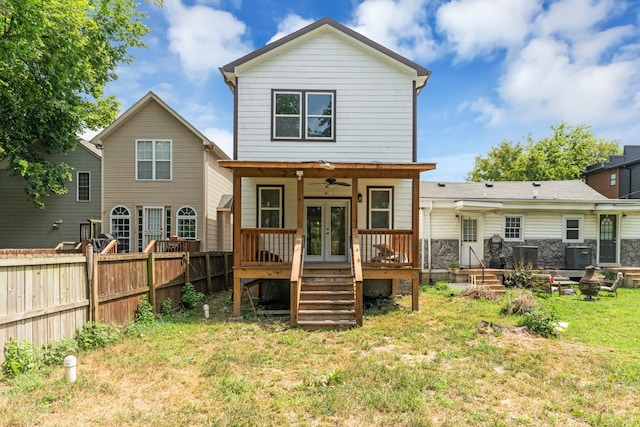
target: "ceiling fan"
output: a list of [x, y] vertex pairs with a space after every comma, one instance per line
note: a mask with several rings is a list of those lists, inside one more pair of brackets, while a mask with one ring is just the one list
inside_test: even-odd
[[334, 178], [326, 178], [325, 180], [326, 184], [324, 185], [329, 186], [337, 185], [344, 186], [351, 186], [351, 184], [346, 182], [338, 181]]

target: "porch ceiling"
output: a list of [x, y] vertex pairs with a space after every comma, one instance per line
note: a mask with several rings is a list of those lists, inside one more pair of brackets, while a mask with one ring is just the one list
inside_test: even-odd
[[329, 177], [340, 178], [390, 178], [407, 179], [418, 178], [421, 172], [432, 170], [436, 167], [434, 163], [341, 163], [317, 161], [309, 162], [276, 162], [223, 160], [218, 163], [223, 167], [233, 169], [236, 176], [247, 177], [272, 177], [297, 178], [297, 171], [303, 171], [303, 178], [325, 178]]

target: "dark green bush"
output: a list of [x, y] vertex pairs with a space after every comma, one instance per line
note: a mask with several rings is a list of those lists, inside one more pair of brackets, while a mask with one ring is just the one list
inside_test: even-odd
[[550, 311], [535, 309], [530, 312], [525, 314], [523, 318], [518, 323], [519, 326], [526, 326], [532, 331], [544, 337], [554, 337], [558, 335], [557, 324], [557, 318], [556, 314]]
[[146, 294], [141, 300], [138, 306], [134, 315], [134, 322], [147, 325], [155, 322], [155, 315], [153, 306], [150, 303]]
[[79, 349], [86, 350], [105, 347], [116, 342], [122, 334], [116, 325], [109, 325], [102, 323], [90, 321], [84, 324], [76, 333], [76, 339]]
[[66, 356], [71, 355], [76, 355], [79, 349], [77, 341], [73, 339], [68, 338], [60, 341], [56, 341], [44, 346], [40, 350], [40, 358], [43, 364], [50, 366], [52, 365], [61, 364]]
[[530, 263], [519, 262], [514, 265], [514, 270], [512, 273], [505, 275], [504, 280], [504, 286], [508, 288], [529, 288], [531, 285], [531, 279], [533, 271], [533, 265]]
[[185, 310], [189, 310], [193, 308], [198, 304], [204, 301], [205, 296], [203, 293], [196, 291], [196, 290], [192, 283], [188, 282], [184, 286], [182, 290], [181, 307]]
[[4, 355], [5, 359], [1, 365], [3, 375], [7, 377], [14, 377], [20, 374], [29, 372], [38, 367], [37, 353], [32, 343], [25, 340], [20, 341], [12, 337], [7, 341], [5, 342], [4, 351]]

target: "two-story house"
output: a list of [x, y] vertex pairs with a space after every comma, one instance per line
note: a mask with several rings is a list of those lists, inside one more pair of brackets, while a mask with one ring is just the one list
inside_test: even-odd
[[636, 145], [623, 146], [623, 154], [610, 157], [608, 161], [591, 165], [582, 173], [587, 184], [608, 198], [635, 199], [640, 199], [640, 146]]
[[101, 178], [101, 152], [88, 142], [80, 139], [76, 148], [66, 153], [50, 153], [51, 160], [65, 163], [73, 167], [72, 180], [66, 185], [68, 192], [61, 195], [52, 195], [44, 199], [45, 209], [39, 209], [29, 202], [24, 191], [24, 179], [12, 175], [10, 170], [0, 163], [0, 202], [2, 206], [0, 217], [3, 224], [0, 228], [0, 248], [54, 248], [64, 242], [79, 242], [84, 238], [95, 237], [99, 231]]
[[119, 252], [140, 252], [156, 242], [175, 238], [199, 242], [199, 249], [205, 251], [230, 251], [232, 246], [230, 212], [227, 205], [232, 191], [231, 172], [219, 166], [219, 161], [230, 159], [223, 151], [152, 92], [149, 92], [91, 140], [102, 152], [102, 231], [117, 237]]
[[240, 317], [243, 288], [261, 280], [279, 280], [286, 283], [292, 324], [310, 328], [362, 324], [363, 295], [395, 294], [398, 280], [411, 280], [412, 308], [418, 310], [418, 285], [420, 268], [418, 252], [419, 173], [436, 168], [433, 163], [417, 163], [417, 97], [429, 79], [430, 71], [331, 19], [325, 18], [224, 66], [220, 70], [234, 97], [234, 159], [220, 162], [234, 172], [234, 316]]

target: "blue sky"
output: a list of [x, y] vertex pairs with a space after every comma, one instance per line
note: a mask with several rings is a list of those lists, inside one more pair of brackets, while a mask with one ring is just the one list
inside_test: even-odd
[[640, 1], [600, 0], [456, 0], [452, 1], [406, 0], [167, 0], [161, 10], [144, 1], [140, 7], [150, 15], [146, 22], [152, 31], [145, 40], [149, 48], [132, 51], [137, 60], [118, 69], [119, 79], [107, 85], [107, 93], [116, 95], [124, 111], [149, 91], [153, 91], [187, 120], [232, 156], [233, 99], [217, 68], [325, 16], [331, 17], [431, 70], [431, 79], [418, 98], [418, 161], [437, 163], [437, 169], [424, 174], [421, 179], [431, 181], [462, 181], [473, 166], [475, 156], [484, 155], [503, 140], [523, 141], [529, 133], [535, 140], [552, 134], [549, 126], [562, 123], [590, 125], [596, 136], [629, 145], [640, 145]]

